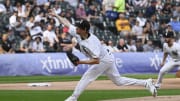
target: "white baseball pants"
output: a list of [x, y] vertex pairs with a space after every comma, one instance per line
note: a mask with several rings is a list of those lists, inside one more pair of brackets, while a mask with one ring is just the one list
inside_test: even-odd
[[115, 62], [100, 62], [100, 64], [93, 65], [90, 67], [89, 68], [82, 77], [78, 84], [77, 85], [72, 95], [73, 97], [74, 95], [77, 99], [80, 95], [89, 84], [93, 81], [97, 79], [100, 75], [104, 73], [104, 74], [108, 76], [111, 81], [118, 86], [127, 85], [136, 85], [145, 86], [146, 82], [146, 80], [141, 80], [124, 77], [121, 77], [115, 65]]
[[170, 71], [175, 68], [179, 66], [180, 66], [180, 61], [174, 62], [176, 61], [171, 60], [165, 64], [160, 70], [159, 75], [158, 73], [158, 78], [156, 84], [161, 84], [162, 82], [163, 76]]

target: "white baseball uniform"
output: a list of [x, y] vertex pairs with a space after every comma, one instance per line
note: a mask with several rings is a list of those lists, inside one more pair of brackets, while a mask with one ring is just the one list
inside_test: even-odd
[[157, 83], [156, 84], [160, 86], [160, 85], [162, 82], [163, 77], [165, 74], [166, 73], [178, 66], [180, 66], [180, 45], [179, 44], [174, 42], [172, 46], [170, 48], [167, 43], [164, 43], [163, 47], [164, 53], [169, 53], [167, 54], [171, 57], [170, 61], [167, 62], [161, 69], [158, 76]]
[[69, 33], [77, 38], [77, 40], [80, 46], [80, 51], [88, 57], [91, 58], [99, 58], [101, 63], [92, 65], [89, 68], [82, 77], [75, 89], [72, 96], [75, 96], [77, 99], [80, 95], [88, 85], [89, 84], [93, 81], [97, 79], [100, 75], [104, 73], [104, 74], [108, 76], [111, 81], [112, 79], [112, 82], [119, 86], [126, 85], [138, 85], [145, 86], [146, 84], [146, 80], [141, 80], [129, 78], [123, 77], [121, 77], [115, 65], [114, 58], [113, 54], [112, 54], [102, 45], [101, 44], [99, 40], [95, 35], [91, 34], [90, 35], [88, 38], [89, 39], [82, 40], [80, 36], [77, 34], [76, 33], [76, 27], [72, 25], [69, 28]]

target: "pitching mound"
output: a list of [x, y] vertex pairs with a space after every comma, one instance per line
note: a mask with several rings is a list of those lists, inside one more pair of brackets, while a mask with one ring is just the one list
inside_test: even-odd
[[107, 100], [102, 100], [105, 101], [180, 101], [180, 96], [159, 96], [155, 98], [153, 97], [143, 97], [133, 98], [121, 99]]

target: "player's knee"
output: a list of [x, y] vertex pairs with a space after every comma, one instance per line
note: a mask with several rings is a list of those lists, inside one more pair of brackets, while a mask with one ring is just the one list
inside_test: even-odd
[[118, 86], [122, 86], [123, 85], [121, 81], [116, 79], [117, 80], [113, 80], [113, 83]]
[[167, 72], [166, 71], [162, 69], [161, 69], [159, 73], [163, 75]]

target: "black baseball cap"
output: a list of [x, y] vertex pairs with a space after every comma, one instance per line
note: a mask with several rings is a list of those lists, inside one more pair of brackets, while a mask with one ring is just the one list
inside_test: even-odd
[[84, 20], [81, 20], [77, 23], [76, 24], [77, 27], [81, 29], [86, 30], [88, 32], [90, 28], [90, 23], [86, 20], [82, 19]]
[[175, 36], [173, 32], [171, 31], [164, 34], [165, 39], [166, 38], [174, 38]]

